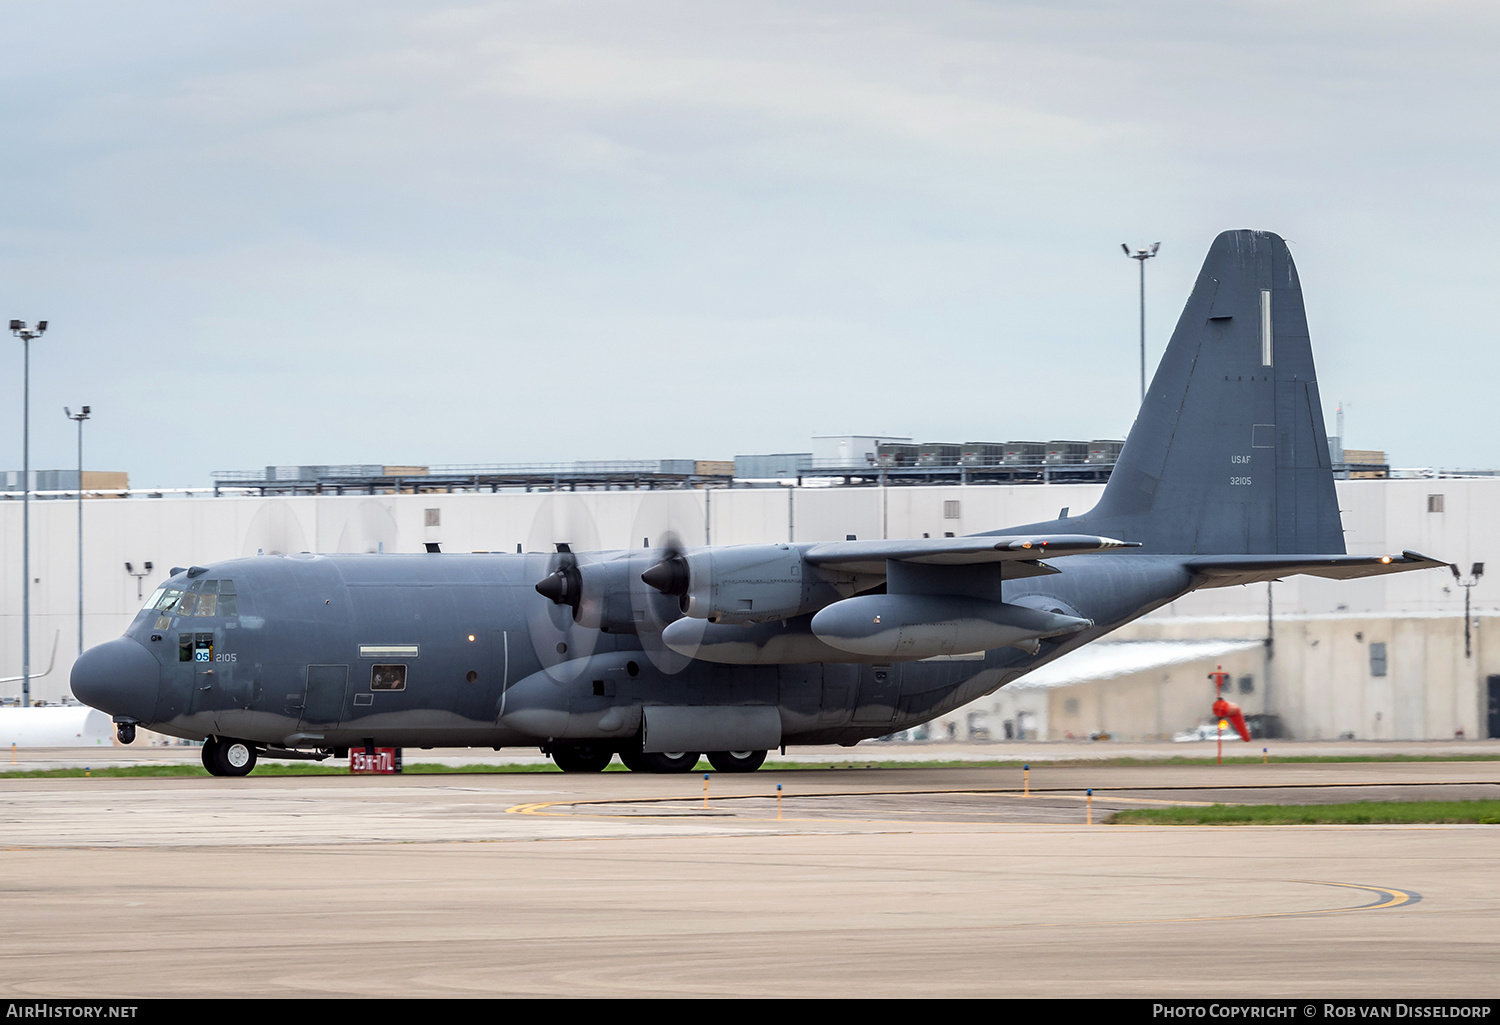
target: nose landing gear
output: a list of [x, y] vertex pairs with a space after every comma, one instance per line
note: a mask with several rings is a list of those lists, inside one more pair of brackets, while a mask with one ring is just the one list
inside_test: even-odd
[[205, 741], [201, 754], [203, 765], [210, 774], [217, 776], [245, 776], [255, 767], [257, 755], [253, 746], [246, 741], [211, 736]]

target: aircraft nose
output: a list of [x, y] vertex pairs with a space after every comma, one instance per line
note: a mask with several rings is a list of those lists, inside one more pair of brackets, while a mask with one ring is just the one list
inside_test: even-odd
[[160, 680], [160, 666], [148, 650], [135, 640], [123, 637], [89, 649], [73, 665], [70, 681], [72, 692], [77, 699], [108, 714], [149, 722], [153, 719], [157, 703]]

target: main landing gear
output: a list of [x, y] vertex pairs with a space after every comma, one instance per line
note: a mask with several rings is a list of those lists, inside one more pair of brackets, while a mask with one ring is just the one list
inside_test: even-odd
[[614, 752], [609, 746], [585, 743], [560, 743], [554, 745], [550, 753], [556, 765], [564, 772], [601, 772], [609, 765]]
[[[629, 746], [617, 749], [601, 744], [573, 741], [553, 743], [546, 753], [550, 754], [558, 768], [565, 772], [602, 772], [616, 753], [626, 768], [632, 771], [659, 774], [693, 772], [703, 754], [697, 752], [644, 752]], [[746, 751], [710, 752], [706, 755], [714, 769], [720, 772], [753, 772], [763, 764], [767, 754], [763, 749]]]
[[709, 752], [708, 758], [714, 769], [720, 772], [752, 772], [761, 767], [767, 755], [767, 750], [752, 751]]
[[205, 741], [201, 753], [203, 765], [208, 772], [215, 776], [246, 776], [255, 766], [257, 758], [255, 749], [248, 742], [231, 738], [223, 738], [211, 736]]

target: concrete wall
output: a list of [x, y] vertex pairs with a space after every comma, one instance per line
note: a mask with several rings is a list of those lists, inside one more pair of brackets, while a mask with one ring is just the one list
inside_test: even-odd
[[[381, 496], [136, 498], [84, 504], [85, 644], [93, 645], [116, 636], [170, 568], [276, 551], [367, 552], [421, 551], [425, 542], [438, 541], [446, 551], [546, 550], [554, 540], [609, 548], [656, 544], [670, 530], [690, 544], [962, 534], [1055, 517], [1063, 506], [1079, 513], [1095, 504], [1099, 484], [888, 488], [770, 488], [667, 492], [481, 493]], [[1492, 658], [1483, 638], [1500, 613], [1500, 564], [1488, 550], [1500, 512], [1500, 479], [1482, 480], [1340, 481], [1338, 491], [1351, 553], [1385, 553], [1409, 548], [1463, 565], [1488, 559], [1497, 569], [1474, 589], [1474, 656], [1463, 658], [1463, 589], [1438, 570], [1347, 583], [1295, 577], [1273, 586], [1276, 651], [1270, 699], [1297, 737], [1439, 737], [1484, 735], [1484, 677], [1500, 671], [1500, 650]], [[1212, 695], [1202, 676], [1213, 666], [1192, 665], [1072, 687], [1077, 712], [1067, 712], [1068, 695], [1051, 694], [1033, 716], [1044, 738], [1102, 729], [1123, 737], [1143, 738], [1183, 730], [1203, 718]], [[69, 502], [32, 502], [32, 671], [42, 672], [55, 634], [61, 638], [55, 673], [33, 681], [33, 699], [60, 700], [77, 646], [78, 593], [76, 504]], [[1267, 584], [1196, 592], [1126, 629], [1120, 638], [1264, 637], [1267, 617]], [[21, 672], [21, 502], [0, 500], [0, 677]], [[1041, 698], [1018, 689], [977, 702], [996, 737], [1019, 700], [1036, 706]], [[1388, 675], [1374, 678], [1369, 671], [1369, 643], [1387, 643]], [[139, 581], [126, 573], [126, 561], [139, 571], [148, 560], [154, 569]], [[1428, 512], [1428, 495], [1443, 494], [1443, 512]], [[944, 516], [949, 501], [958, 501], [957, 518]], [[1246, 673], [1263, 674], [1242, 652]]]

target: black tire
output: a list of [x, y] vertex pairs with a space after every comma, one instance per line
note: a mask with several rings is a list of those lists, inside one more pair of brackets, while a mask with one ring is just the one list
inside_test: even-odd
[[219, 738], [213, 759], [220, 771], [216, 775], [236, 777], [248, 775], [256, 765], [257, 757], [254, 747], [248, 742], [231, 738]]
[[216, 737], [210, 736], [205, 740], [200, 753], [203, 766], [211, 775], [218, 776], [223, 774], [219, 767], [217, 760], [218, 741]]
[[583, 743], [555, 744], [551, 754], [555, 764], [564, 772], [601, 772], [609, 765], [614, 753], [610, 748], [597, 744]]
[[657, 752], [647, 753], [643, 752], [638, 755], [643, 769], [648, 772], [657, 773], [690, 773], [696, 766], [700, 757], [699, 752]]
[[640, 772], [649, 771], [642, 760], [643, 756], [639, 750], [623, 749], [618, 752], [621, 762], [629, 771]]
[[746, 773], [756, 771], [764, 762], [768, 752], [764, 750], [755, 751], [718, 752], [711, 752], [706, 756], [715, 770], [726, 773]]

